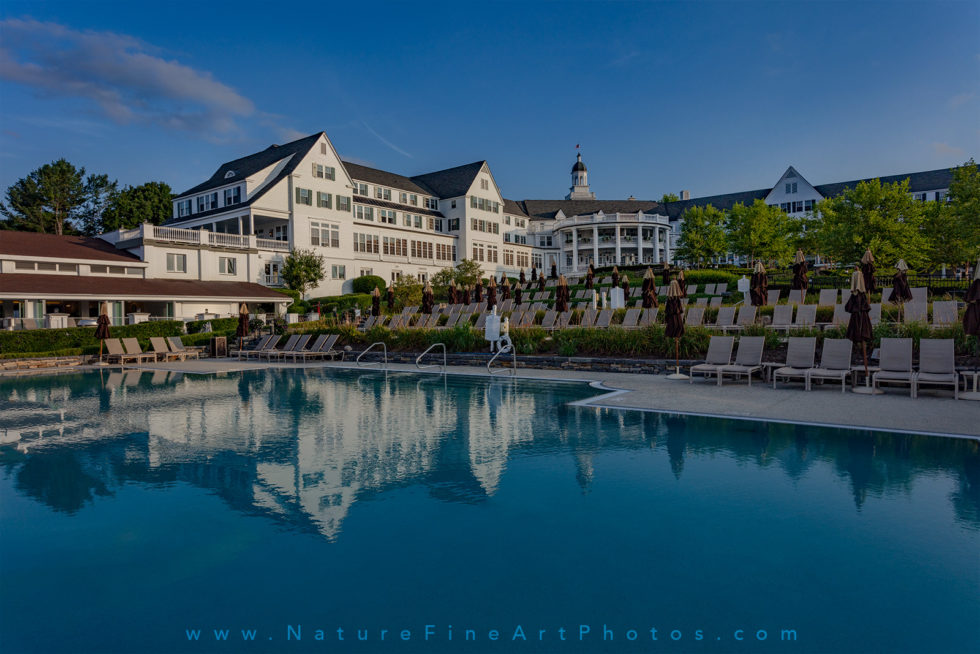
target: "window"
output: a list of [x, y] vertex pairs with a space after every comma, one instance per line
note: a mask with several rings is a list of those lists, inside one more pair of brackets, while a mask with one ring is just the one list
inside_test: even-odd
[[499, 213], [500, 207], [499, 203], [481, 198], [471, 196], [470, 201], [471, 208], [474, 208], [486, 211], [491, 211], [495, 213]]
[[360, 271], [359, 276], [368, 276], [373, 275], [373, 269], [371, 268], [361, 268]]
[[391, 200], [391, 190], [389, 189], [378, 186], [376, 189], [376, 199]]
[[409, 197], [409, 203], [413, 206], [418, 206], [418, 198], [417, 194], [411, 194]]
[[359, 195], [366, 196], [368, 195], [368, 188], [367, 184], [355, 182], [353, 191], [355, 195]]
[[380, 209], [379, 212], [379, 222], [385, 223], [393, 225], [397, 224], [396, 218], [397, 214], [394, 210]]
[[532, 266], [540, 270], [543, 266], [543, 260], [541, 254], [532, 254]]
[[489, 188], [489, 183], [487, 179], [481, 179], [480, 181], [482, 190], [488, 190]]
[[240, 185], [233, 188], [224, 190], [224, 205], [227, 206], [240, 203], [241, 201], [241, 189]]
[[791, 183], [785, 183], [785, 194], [793, 194], [797, 193], [797, 182]]
[[315, 163], [313, 165], [313, 176], [317, 178], [329, 179], [330, 180], [335, 180], [335, 168]]
[[336, 176], [336, 172], [334, 167], [324, 166], [325, 178], [331, 180], [335, 180]]
[[391, 237], [383, 237], [383, 254], [397, 256], [408, 256], [408, 243], [407, 239], [403, 239]]
[[415, 229], [416, 228], [422, 229], [422, 216], [417, 214], [413, 216]]
[[804, 211], [813, 211], [815, 202], [814, 200], [808, 200], [804, 201]]
[[460, 223], [458, 218], [448, 219], [448, 231], [458, 231], [460, 227]]
[[484, 246], [480, 244], [473, 244], [473, 260], [478, 261], [484, 261]]
[[317, 192], [317, 206], [321, 208], [332, 208], [332, 194], [329, 193]]
[[504, 216], [504, 221], [506, 225], [511, 225], [511, 217], [507, 215]]
[[451, 208], [455, 209], [457, 205], [455, 200], [454, 198], [451, 202]]
[[412, 223], [411, 214], [407, 213], [403, 213], [403, 226], [408, 227], [410, 227]]
[[426, 220], [427, 225], [427, 229], [432, 230], [436, 229], [435, 228], [435, 219], [429, 216]]
[[336, 196], [336, 207], [338, 211], [350, 212], [351, 208], [351, 198], [344, 196]]
[[342, 280], [346, 279], [346, 269], [345, 265], [337, 265], [335, 264], [331, 266], [331, 278], [335, 280]]
[[803, 202], [801, 201], [794, 201], [792, 204], [792, 211], [793, 213], [802, 212], [803, 210]]
[[312, 192], [310, 189], [296, 188], [296, 202], [299, 204], [309, 205], [312, 206]]
[[189, 199], [185, 200], [177, 202], [177, 211], [178, 217], [183, 217], [191, 215], [192, 211], [192, 201]]
[[237, 259], [232, 257], [219, 257], [219, 274], [234, 275], [237, 273]]
[[401, 204], [407, 204], [408, 202], [408, 194], [402, 191], [399, 195], [399, 200]]
[[373, 208], [360, 205], [355, 205], [355, 219], [359, 219], [363, 220], [372, 221], [374, 220], [373, 213]]
[[167, 272], [186, 272], [186, 255], [183, 254], [167, 253], [166, 257], [167, 267]]
[[379, 253], [379, 237], [376, 235], [372, 235], [353, 233], [354, 248], [354, 252], [372, 253], [376, 254]]
[[442, 232], [444, 223], [443, 224], [443, 219], [434, 219], [434, 227], [435, 231]]
[[791, 203], [781, 203], [780, 206], [781, 210], [788, 213], [790, 211]]
[[197, 197], [197, 211], [200, 212], [207, 211], [218, 207], [218, 194], [216, 192]]
[[425, 198], [424, 204], [425, 208], [432, 210], [438, 210], [438, 199], [434, 198]]
[[497, 246], [493, 245], [488, 245], [486, 249], [487, 251], [487, 261], [493, 263], [498, 263], [498, 250]]
[[331, 247], [335, 248], [339, 247], [339, 225], [330, 223], [312, 221], [311, 224], [311, 244], [315, 246], [327, 247]]

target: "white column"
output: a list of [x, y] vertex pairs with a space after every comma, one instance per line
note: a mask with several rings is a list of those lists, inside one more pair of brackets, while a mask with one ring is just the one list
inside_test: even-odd
[[659, 241], [661, 230], [658, 226], [652, 231], [653, 249], [653, 262], [657, 264], [661, 263], [659, 245]]
[[615, 227], [615, 265], [620, 265], [621, 261], [621, 247], [620, 240], [621, 236], [620, 231], [620, 226], [617, 224]]
[[240, 215], [237, 219], [238, 225], [238, 234], [241, 235], [245, 232], [242, 231], [243, 225], [242, 218]]
[[572, 227], [573, 243], [573, 259], [572, 270], [577, 272], [579, 264], [578, 257], [578, 232], [577, 227]]
[[598, 250], [599, 246], [598, 237], [598, 226], [593, 226], [593, 266], [598, 268], [599, 262], [599, 255]]

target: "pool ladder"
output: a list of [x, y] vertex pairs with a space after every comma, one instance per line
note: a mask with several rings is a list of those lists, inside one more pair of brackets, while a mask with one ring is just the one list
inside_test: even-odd
[[[488, 373], [491, 375], [504, 371], [508, 371], [512, 376], [516, 376], [517, 369], [516, 352], [516, 348], [512, 345], [507, 345], [501, 349], [488, 361], [487, 365]], [[512, 354], [513, 360], [512, 367], [503, 367], [496, 370], [496, 371], [491, 368], [493, 363], [500, 355], [508, 353]]]
[[[387, 348], [385, 342], [375, 342], [359, 354], [356, 359], [356, 363], [358, 367], [366, 367], [376, 365], [386, 369], [388, 361], [387, 356]], [[375, 361], [371, 362], [361, 363], [361, 358], [379, 344], [383, 349], [383, 363]]]
[[441, 365], [443, 372], [446, 372], [447, 366], [447, 353], [445, 344], [440, 342], [441, 343], [435, 343], [418, 356], [415, 361], [417, 368], [422, 369], [435, 368], [440, 367], [440, 364], [431, 364], [423, 365], [420, 363], [425, 355], [435, 348], [441, 347], [443, 352], [443, 362]]

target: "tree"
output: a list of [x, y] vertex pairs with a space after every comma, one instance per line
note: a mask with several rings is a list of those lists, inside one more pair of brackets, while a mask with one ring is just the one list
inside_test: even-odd
[[312, 250], [292, 250], [285, 260], [282, 269], [282, 277], [289, 288], [300, 292], [301, 299], [305, 300], [306, 290], [319, 284], [325, 277], [323, 257]]
[[442, 269], [432, 277], [431, 283], [437, 293], [441, 295], [444, 295], [451, 282], [455, 282], [457, 287], [466, 286], [474, 286], [476, 282], [482, 278], [483, 271], [479, 263], [473, 260], [464, 258], [454, 267], [447, 267]]
[[0, 223], [0, 228], [25, 231], [45, 232], [45, 214], [43, 206], [44, 202], [40, 187], [39, 170], [35, 170], [26, 177], [19, 180], [8, 188], [6, 194], [6, 202], [0, 205], [0, 212], [7, 218]]
[[751, 261], [757, 259], [783, 264], [788, 263], [795, 251], [793, 247], [797, 235], [798, 223], [792, 219], [778, 207], [769, 206], [762, 199], [756, 199], [754, 203], [747, 206], [741, 203], [735, 204], [730, 211], [726, 222], [728, 249], [733, 253], [747, 257]]
[[86, 181], [85, 186], [86, 201], [79, 214], [77, 226], [83, 235], [94, 236], [108, 230], [102, 229], [103, 217], [106, 209], [115, 199], [119, 193], [116, 181], [110, 181], [107, 175], [90, 175]]
[[683, 213], [680, 235], [677, 247], [674, 252], [675, 257], [691, 264], [700, 265], [724, 253], [726, 248], [726, 239], [724, 227], [725, 215], [710, 204], [704, 207], [695, 206], [688, 209]]
[[665, 204], [669, 202], [675, 202], [679, 200], [679, 196], [673, 193], [664, 193], [660, 201], [661, 204]]
[[908, 180], [891, 184], [881, 184], [880, 180], [874, 179], [846, 189], [841, 195], [823, 200], [816, 207], [821, 219], [816, 231], [821, 253], [840, 263], [848, 264], [858, 262], [868, 248], [874, 255], [879, 267], [894, 265], [898, 258], [904, 258], [911, 268], [918, 268], [925, 264], [928, 244], [921, 230], [923, 205], [908, 193]]
[[41, 190], [45, 210], [48, 214], [55, 234], [62, 235], [67, 224], [71, 228], [72, 223], [79, 218], [87, 198], [84, 178], [85, 168], [77, 168], [64, 159], [42, 166], [40, 170]]
[[114, 193], [116, 184], [103, 175], [93, 175], [85, 178], [85, 168], [77, 168], [63, 158], [36, 169], [7, 189], [6, 202], [0, 205], [0, 211], [6, 218], [1, 228], [60, 234], [73, 231], [79, 226], [85, 227], [98, 219], [100, 213]]
[[101, 220], [95, 233], [100, 233], [123, 229], [133, 228], [143, 223], [159, 225], [170, 219], [172, 215], [172, 191], [170, 186], [163, 182], [148, 182], [138, 186], [128, 186], [114, 195], [101, 215]]
[[409, 275], [402, 275], [392, 282], [391, 287], [394, 293], [397, 305], [402, 307], [409, 306], [417, 306], [421, 303], [423, 286], [418, 280]]
[[980, 172], [972, 157], [968, 162], [954, 169], [949, 191], [949, 210], [953, 219], [952, 229], [960, 251], [950, 255], [954, 263], [962, 261], [975, 262], [980, 253]]

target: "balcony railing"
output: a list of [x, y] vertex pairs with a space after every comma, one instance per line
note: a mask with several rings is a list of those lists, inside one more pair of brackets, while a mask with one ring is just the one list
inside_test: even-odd
[[270, 250], [282, 252], [289, 252], [290, 249], [288, 241], [269, 239], [256, 238], [256, 247], [261, 250]]
[[285, 285], [283, 278], [281, 274], [267, 274], [263, 276], [264, 278], [263, 284], [266, 286], [277, 287], [281, 287]]

